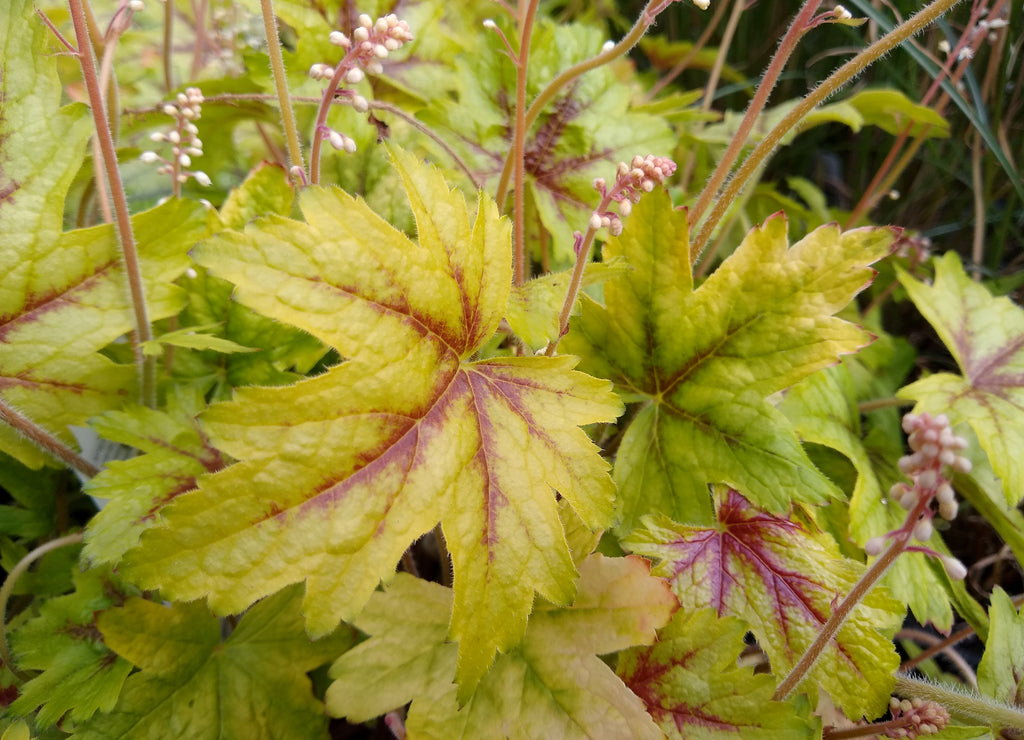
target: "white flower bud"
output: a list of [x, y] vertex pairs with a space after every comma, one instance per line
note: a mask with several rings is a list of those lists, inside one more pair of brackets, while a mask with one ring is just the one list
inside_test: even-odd
[[357, 84], [364, 79], [364, 72], [358, 68], [353, 68], [346, 73], [345, 78], [348, 83], [353, 84]]
[[381, 17], [376, 20], [373, 26], [374, 32], [378, 34], [382, 34], [386, 33], [389, 29], [388, 21], [386, 17]]
[[614, 49], [615, 45], [614, 41], [608, 40], [602, 46], [601, 53], [607, 53]]
[[389, 53], [388, 49], [384, 45], [380, 44], [373, 45], [373, 52], [376, 57], [380, 59], [384, 59], [388, 57]]
[[188, 96], [184, 93], [177, 93], [176, 100], [179, 106], [184, 107], [188, 105], [189, 101]]
[[177, 131], [171, 131], [166, 134], [166, 139], [172, 143], [176, 144], [180, 143], [180, 136]]
[[919, 487], [923, 489], [932, 489], [938, 482], [938, 475], [933, 469], [926, 469], [918, 473], [916, 480]]
[[154, 151], [145, 151], [140, 154], [139, 158], [142, 162], [147, 163], [153, 163], [158, 161], [162, 158]]
[[331, 44], [339, 47], [346, 48], [351, 44], [347, 36], [342, 32], [335, 30], [330, 33], [328, 39]]
[[367, 29], [363, 27], [357, 27], [353, 32], [352, 37], [354, 41], [361, 43], [367, 41], [369, 37], [369, 33]]
[[191, 164], [191, 159], [188, 154], [182, 153], [178, 157], [179, 164], [183, 167], [189, 167]]
[[591, 215], [589, 223], [590, 228], [596, 230], [602, 228], [602, 220], [601, 215], [595, 212]]
[[401, 48], [402, 44], [399, 40], [392, 38], [387, 38], [383, 43], [384, 47], [389, 51], [394, 51]]
[[358, 24], [367, 31], [373, 27], [373, 19], [369, 15], [365, 14], [360, 14], [358, 18]]
[[157, 142], [162, 142], [167, 141], [167, 137], [164, 133], [160, 132], [155, 132], [149, 135], [150, 141]]
[[624, 200], [619, 203], [618, 210], [620, 217], [624, 218], [629, 216], [631, 212], [632, 208], [632, 203], [628, 200]]
[[885, 544], [885, 538], [881, 536], [877, 536], [870, 539], [865, 543], [864, 548], [866, 554], [870, 556], [877, 556], [883, 551]]
[[955, 519], [958, 513], [958, 503], [954, 500], [952, 501], [944, 501], [939, 504], [939, 513], [942, 518], [948, 521]]
[[363, 96], [357, 95], [352, 96], [352, 107], [358, 112], [362, 113], [368, 111], [368, 102]]
[[953, 580], [963, 580], [967, 574], [967, 568], [958, 560], [950, 556], [940, 556], [941, 561], [948, 576]]
[[208, 187], [212, 184], [209, 176], [205, 172], [201, 171], [196, 171], [191, 174], [199, 184], [204, 187]]
[[969, 459], [965, 457], [957, 457], [952, 466], [955, 471], [966, 474], [971, 472], [973, 465]]
[[955, 493], [952, 487], [947, 483], [943, 483], [936, 489], [936, 499], [941, 503], [951, 502], [955, 500]]
[[339, 132], [332, 130], [327, 135], [328, 141], [333, 148], [337, 150], [343, 150], [345, 147], [345, 139], [346, 137]]
[[933, 533], [933, 526], [930, 519], [924, 518], [917, 522], [914, 528], [914, 537], [921, 542], [927, 542], [931, 537]]
[[493, 30], [497, 29], [497, 24], [492, 19], [488, 18], [482, 22], [483, 27], [489, 30]]
[[162, 112], [166, 115], [174, 117], [178, 115], [178, 109], [173, 105], [169, 104], [165, 104], [162, 108]]
[[130, 10], [134, 12], [141, 12], [145, 7], [143, 0], [130, 0], [128, 5]]
[[370, 60], [365, 66], [366, 72], [370, 74], [380, 74], [383, 72], [383, 68], [379, 61], [375, 60]]
[[701, 10], [707, 10], [710, 4], [710, 0], [692, 0], [694, 5]]

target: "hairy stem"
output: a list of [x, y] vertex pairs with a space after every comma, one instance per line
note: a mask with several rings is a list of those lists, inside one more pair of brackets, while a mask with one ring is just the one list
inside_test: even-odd
[[49, 552], [65, 546], [81, 543], [83, 537], [81, 533], [75, 533], [43, 544], [26, 554], [11, 570], [0, 589], [0, 657], [5, 665], [22, 681], [26, 681], [29, 677], [15, 668], [7, 637], [6, 621], [8, 601], [18, 580], [34, 562]]
[[141, 399], [143, 404], [151, 408], [156, 406], [156, 366], [154, 357], [147, 357], [142, 350], [143, 344], [153, 338], [149, 321], [142, 277], [124, 189], [119, 173], [112, 135], [104, 107], [87, 28], [84, 0], [68, 0], [75, 31], [80, 65], [87, 90], [108, 184], [113, 201], [117, 231], [133, 306], [135, 329], [133, 340], [133, 350], [141, 381]]
[[36, 446], [55, 457], [86, 476], [93, 477], [99, 473], [99, 469], [77, 453], [56, 437], [35, 423], [0, 399], [0, 420], [11, 426], [23, 435]]
[[[773, 699], [777, 701], [784, 701], [806, 676], [820, 658], [851, 612], [866, 596], [906, 547], [913, 535], [912, 530], [898, 534], [886, 549], [854, 585], [850, 592], [836, 607], [812, 644], [786, 677], [779, 683]], [[923, 508], [919, 503], [917, 510]]]
[[264, 24], [264, 30], [268, 45], [268, 54], [271, 64], [290, 163], [290, 169], [296, 167], [303, 171], [304, 167], [298, 134], [286, 79], [283, 59], [272, 0], [261, 0], [261, 8]]
[[1001, 728], [1012, 728], [1019, 731], [1024, 731], [1024, 714], [1021, 710], [976, 694], [957, 691], [928, 682], [903, 675], [897, 675], [894, 693], [905, 698], [918, 698], [939, 703], [954, 717], [962, 721], [996, 725]]
[[807, 0], [799, 11], [782, 40], [767, 69], [743, 118], [737, 131], [693, 207], [689, 211], [689, 223], [692, 228], [699, 220], [731, 170], [768, 99], [782, 71], [802, 37], [808, 31], [808, 25], [823, 0]]
[[516, 96], [512, 151], [510, 155], [514, 165], [514, 199], [513, 222], [514, 248], [514, 285], [520, 285], [525, 281], [526, 273], [525, 230], [525, 140], [527, 127], [526, 118], [526, 94], [529, 52], [538, 0], [529, 0], [523, 11], [520, 24], [520, 36], [519, 50], [516, 56]]
[[743, 163], [724, 191], [717, 199], [711, 212], [691, 246], [690, 258], [692, 263], [698, 259], [719, 221], [762, 162], [773, 152], [784, 136], [800, 122], [809, 112], [884, 55], [920, 31], [957, 4], [961, 0], [935, 0], [905, 22], [869, 46], [839, 68], [789, 112], [759, 143]]

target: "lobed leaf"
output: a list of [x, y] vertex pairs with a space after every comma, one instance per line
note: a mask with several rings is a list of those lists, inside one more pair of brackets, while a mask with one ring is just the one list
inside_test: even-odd
[[[834, 601], [847, 593], [865, 569], [860, 563], [839, 556], [834, 540], [795, 521], [758, 510], [735, 490], [727, 490], [718, 499], [716, 523], [711, 527], [676, 524], [663, 516], [647, 518], [645, 525], [622, 542], [630, 551], [658, 560], [652, 573], [668, 577], [683, 609], [713, 608], [720, 615], [742, 617], [769, 656], [775, 676], [786, 674], [812, 643], [831, 612]], [[874, 717], [884, 712], [899, 660], [889, 639], [904, 617], [904, 606], [877, 588], [858, 605], [802, 684], [806, 689], [820, 684], [850, 718]]]
[[1015, 607], [1008, 595], [997, 586], [992, 595], [990, 610], [990, 632], [978, 670], [978, 687], [985, 696], [1011, 706], [1024, 704], [1024, 618]]
[[788, 421], [766, 398], [866, 344], [871, 338], [862, 329], [832, 316], [862, 289], [874, 273], [866, 266], [888, 253], [894, 233], [887, 229], [860, 229], [841, 234], [836, 226], [821, 227], [790, 248], [785, 217], [776, 216], [748, 234], [742, 244], [703, 285], [694, 291], [689, 259], [686, 213], [673, 209], [667, 194], [655, 192], [641, 200], [621, 237], [610, 239], [603, 254], [624, 257], [633, 269], [625, 278], [605, 285], [605, 307], [583, 298], [581, 317], [573, 321], [563, 349], [584, 357], [583, 370], [613, 380], [622, 393], [645, 402], [625, 432], [616, 462], [615, 479], [620, 491], [620, 531], [629, 532], [646, 512], [659, 511], [680, 520], [709, 522], [713, 517], [706, 484], [724, 482], [744, 491], [751, 499], [775, 512], [785, 511], [792, 499], [817, 504], [837, 494], [834, 485], [811, 465]]
[[244, 615], [232, 633], [221, 642], [221, 624], [201, 603], [164, 605], [138, 598], [129, 599], [122, 607], [105, 611], [97, 620], [106, 644], [142, 670], [129, 677], [116, 706], [107, 714], [94, 717], [74, 734], [75, 740], [156, 739], [170, 736], [202, 740], [302, 738], [327, 738], [326, 721], [306, 673], [336, 655], [350, 643], [352, 635], [344, 629], [332, 638], [312, 643], [304, 632], [297, 586], [262, 601]]
[[679, 610], [669, 625], [659, 632], [659, 640], [651, 647], [633, 648], [620, 655], [617, 672], [626, 684], [644, 703], [648, 711], [669, 738], [708, 739], [741, 737], [745, 740], [768, 740], [781, 737], [796, 739], [815, 737], [817, 728], [791, 704], [772, 701], [776, 683], [770, 675], [754, 674], [753, 668], [736, 666], [744, 644], [745, 625], [741, 620], [729, 617], [718, 619], [711, 610], [694, 611]]
[[445, 588], [400, 573], [386, 592], [375, 594], [355, 624], [372, 638], [342, 656], [330, 670], [334, 682], [325, 695], [329, 712], [361, 722], [412, 701], [407, 720], [409, 736], [445, 740], [456, 737], [535, 739], [547, 738], [620, 740], [662, 737], [640, 702], [595, 654], [610, 653], [636, 644], [650, 644], [675, 609], [675, 601], [664, 582], [650, 576], [648, 565], [638, 558], [610, 558], [595, 554], [581, 563], [576, 600], [568, 607], [538, 604], [520, 646], [498, 657], [464, 707], [459, 708], [454, 684], [456, 648], [444, 641], [452, 594]]
[[289, 583], [307, 582], [303, 611], [312, 634], [323, 634], [358, 614], [382, 579], [389, 580], [405, 548], [440, 521], [454, 565], [454, 602], [449, 636], [459, 641], [459, 681], [469, 693], [499, 650], [509, 650], [522, 638], [535, 593], [562, 605], [573, 600], [575, 571], [553, 492], [566, 499], [589, 528], [598, 529], [610, 522], [614, 489], [606, 464], [579, 425], [612, 420], [622, 410], [608, 383], [572, 370], [576, 359], [533, 357], [471, 361], [472, 354], [492, 335], [506, 307], [511, 277], [509, 227], [484, 195], [472, 224], [462, 195], [449, 190], [439, 173], [398, 152], [394, 157], [417, 219], [419, 242], [412, 242], [355, 199], [337, 190], [306, 188], [300, 199], [306, 223], [271, 217], [203, 244], [193, 254], [211, 273], [236, 283], [235, 298], [265, 315], [306, 329], [349, 361], [291, 387], [240, 389], [232, 402], [214, 405], [201, 419], [214, 446], [241, 462], [201, 481], [197, 491], [179, 497], [164, 513], [165, 527], [149, 529], [121, 567], [137, 581], [179, 600], [206, 596], [216, 613], [236, 612]]
[[935, 280], [931, 288], [902, 272], [898, 277], [918, 309], [934, 328], [957, 362], [962, 374], [937, 373], [906, 386], [898, 393], [902, 397], [916, 400], [920, 410], [949, 414], [953, 422], [966, 420], [974, 430], [996, 473], [1002, 480], [1007, 506], [1016, 507], [1024, 490], [1024, 457], [1019, 453], [1024, 447], [1024, 311], [1005, 297], [995, 298], [981, 285], [971, 280], [965, 273], [956, 252], [947, 252], [936, 264]]
[[110, 501], [89, 521], [86, 530], [84, 556], [94, 563], [117, 563], [127, 550], [137, 545], [142, 532], [158, 523], [159, 511], [179, 495], [194, 489], [199, 475], [221, 469], [226, 464], [219, 452], [211, 446], [198, 427], [196, 417], [205, 406], [202, 390], [195, 386], [178, 386], [169, 396], [166, 409], [160, 411], [137, 406], [124, 411], [110, 412], [92, 420], [92, 426], [103, 438], [136, 448], [143, 454], [127, 460], [109, 462], [98, 475], [88, 481], [84, 487], [90, 495]]

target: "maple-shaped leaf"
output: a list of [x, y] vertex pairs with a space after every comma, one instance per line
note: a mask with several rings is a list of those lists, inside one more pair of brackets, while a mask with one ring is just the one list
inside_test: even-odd
[[898, 395], [918, 401], [919, 410], [948, 414], [953, 422], [966, 420], [974, 430], [996, 473], [1002, 480], [1007, 505], [1015, 508], [1024, 491], [1024, 436], [1024, 311], [1005, 297], [994, 298], [985, 287], [967, 277], [956, 252], [948, 252], [936, 262], [935, 283], [930, 287], [903, 273], [898, 276], [917, 308], [933, 327], [956, 361], [963, 375], [937, 373], [903, 388]]
[[20, 696], [10, 705], [10, 712], [17, 716], [23, 716], [38, 710], [34, 721], [39, 728], [48, 727], [66, 716], [75, 722], [87, 719], [98, 711], [108, 711], [114, 707], [122, 687], [132, 668], [130, 663], [118, 657], [105, 645], [95, 622], [96, 614], [112, 606], [125, 597], [118, 579], [104, 568], [74, 572], [75, 592], [49, 599], [40, 608], [39, 615], [31, 619], [13, 633], [12, 644], [17, 666], [23, 670], [42, 671], [22, 686]]
[[268, 316], [304, 328], [349, 360], [321, 375], [288, 387], [240, 389], [232, 402], [212, 406], [201, 419], [214, 445], [241, 462], [201, 481], [199, 491], [181, 496], [163, 512], [167, 526], [148, 530], [121, 567], [137, 581], [183, 601], [207, 595], [215, 612], [235, 612], [289, 583], [306, 580], [305, 613], [312, 634], [322, 634], [357, 614], [383, 578], [390, 578], [405, 548], [440, 521], [454, 565], [454, 606], [450, 635], [460, 643], [460, 679], [471, 688], [499, 650], [509, 650], [522, 637], [535, 592], [560, 605], [573, 600], [575, 571], [558, 513], [556, 490], [592, 530], [610, 522], [614, 489], [606, 464], [579, 425], [615, 419], [622, 407], [608, 383], [574, 371], [575, 358], [528, 357], [472, 361], [471, 356], [493, 333], [506, 307], [511, 276], [509, 228], [487, 196], [482, 195], [472, 224], [463, 195], [449, 190], [439, 172], [402, 153], [394, 157], [417, 219], [418, 245], [386, 223], [361, 202], [336, 189], [307, 188], [299, 198], [307, 222], [271, 217], [208, 242], [193, 253], [199, 263], [236, 285], [236, 299]]
[[[635, 531], [622, 542], [629, 551], [659, 560], [653, 572], [669, 578], [683, 609], [714, 608], [720, 616], [737, 616], [745, 621], [770, 659], [774, 675], [784, 677], [811, 644], [830, 615], [833, 603], [847, 594], [864, 570], [863, 564], [840, 556], [833, 539], [807, 525], [758, 510], [735, 490], [719, 491], [716, 523], [709, 527], [680, 525], [662, 516], [648, 518], [644, 527]], [[808, 690], [819, 683], [850, 718], [874, 717], [884, 711], [899, 661], [890, 639], [903, 620], [905, 607], [877, 588], [856, 607], [801, 686]]]
[[93, 478], [86, 483], [86, 492], [95, 497], [110, 500], [89, 522], [86, 529], [84, 556], [94, 562], [116, 563], [125, 552], [136, 545], [142, 532], [157, 523], [160, 510], [179, 495], [195, 488], [197, 476], [223, 468], [225, 463], [218, 451], [211, 446], [199, 428], [196, 417], [206, 406], [201, 387], [181, 385], [170, 391], [166, 410], [156, 410], [138, 406], [123, 411], [109, 412], [92, 420], [92, 427], [104, 438], [139, 450], [144, 454], [122, 461], [111, 461]]
[[605, 245], [605, 256], [624, 256], [633, 271], [604, 286], [605, 307], [583, 297], [581, 316], [573, 322], [562, 348], [584, 358], [582, 370], [613, 380], [622, 393], [646, 403], [627, 428], [618, 453], [614, 475], [620, 491], [621, 530], [628, 532], [646, 512], [658, 511], [682, 521], [712, 521], [707, 483], [726, 483], [744, 491], [752, 500], [777, 512], [785, 511], [790, 501], [821, 502], [836, 494], [835, 486], [811, 465], [787, 419], [765, 399], [869, 342], [869, 335], [857, 326], [834, 317], [874, 275], [867, 266], [887, 253], [894, 236], [890, 229], [860, 229], [842, 233], [834, 226], [820, 228], [790, 247], [785, 217], [777, 215], [749, 233], [740, 246], [695, 292], [688, 255], [687, 213], [673, 208], [667, 194], [655, 191], [642, 199], [622, 234]]
[[745, 740], [767, 740], [783, 737], [794, 740], [815, 737], [817, 729], [790, 704], [772, 701], [777, 683], [767, 674], [755, 675], [752, 668], [737, 666], [747, 628], [741, 620], [729, 617], [719, 619], [711, 609], [693, 612], [679, 610], [669, 625], [659, 632], [658, 641], [650, 647], [633, 648], [619, 655], [617, 674], [644, 703], [648, 711], [669, 738], [704, 739], [710, 740], [741, 737]]
[[[550, 235], [555, 264], [563, 266], [573, 263], [573, 230], [584, 230], [599, 197], [592, 184], [595, 177], [613, 178], [618, 161], [630, 162], [634, 155], [669, 155], [676, 140], [663, 118], [637, 112], [630, 107], [630, 90], [624, 83], [632, 69], [617, 75], [614, 63], [593, 69], [562, 89], [537, 119], [525, 141], [525, 207], [537, 216]], [[512, 143], [516, 81], [515, 64], [504, 54], [490, 52], [464, 56], [458, 61], [457, 93], [453, 96], [439, 96], [418, 116], [443, 132], [485, 190], [493, 191]], [[599, 53], [607, 38], [604, 31], [580, 24], [560, 24], [538, 19], [531, 38], [527, 100], [533, 100], [558, 73]], [[447, 155], [439, 150], [438, 157], [447, 162]]]
[[[847, 456], [857, 472], [848, 509], [849, 532], [843, 531], [838, 537], [850, 538], [861, 547], [871, 538], [899, 528], [906, 520], [906, 511], [886, 494], [893, 484], [906, 480], [895, 464], [904, 451], [902, 435], [896, 448], [880, 449], [883, 442], [877, 433], [868, 438], [863, 432], [851, 375], [846, 363], [820, 371], [789, 390], [779, 408], [790, 419], [804, 441], [827, 446]], [[953, 612], [946, 591], [947, 578], [943, 569], [931, 567], [933, 559], [923, 553], [911, 552], [898, 557], [887, 571], [882, 582], [911, 608], [920, 623], [932, 622], [938, 630], [948, 632], [953, 623]], [[931, 548], [948, 552], [936, 531], [928, 544]]]
[[650, 577], [649, 566], [638, 557], [608, 558], [596, 554], [581, 562], [577, 599], [568, 607], [539, 603], [520, 645], [498, 658], [465, 705], [460, 710], [454, 686], [456, 647], [445, 642], [452, 595], [448, 589], [400, 573], [385, 593], [376, 593], [354, 624], [372, 638], [343, 655], [330, 670], [335, 681], [327, 690], [326, 701], [329, 712], [358, 722], [366, 720], [412, 701], [407, 720], [409, 736], [442, 740], [459, 737], [476, 738], [631, 740], [663, 737], [639, 701], [597, 656], [655, 641], [655, 630], [667, 623], [677, 604], [664, 581]]
[[142, 670], [128, 678], [116, 706], [108, 714], [95, 716], [73, 735], [76, 740], [136, 740], [174, 737], [192, 740], [237, 740], [292, 738], [303, 740], [328, 737], [322, 704], [313, 694], [307, 672], [334, 658], [351, 644], [353, 633], [346, 629], [315, 643], [307, 637], [299, 609], [301, 588], [295, 585], [263, 601], [247, 612], [223, 642], [221, 622], [200, 603], [163, 605], [139, 598], [130, 599], [121, 607], [105, 611], [96, 619], [106, 645]]

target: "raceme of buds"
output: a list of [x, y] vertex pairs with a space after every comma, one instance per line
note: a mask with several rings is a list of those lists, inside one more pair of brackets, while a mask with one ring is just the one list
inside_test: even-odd
[[[971, 460], [959, 454], [967, 447], [967, 441], [953, 433], [948, 418], [943, 414], [933, 416], [925, 412], [918, 415], [908, 413], [903, 417], [902, 426], [907, 435], [912, 454], [899, 458], [898, 467], [913, 483], [897, 483], [890, 489], [889, 496], [910, 513], [903, 527], [884, 536], [872, 538], [865, 545], [865, 551], [872, 556], [881, 554], [886, 540], [897, 535], [910, 535], [919, 542], [928, 542], [934, 531], [932, 520], [936, 512], [932, 508], [932, 502], [937, 503], [937, 513], [945, 520], [952, 521], [959, 512], [953, 489], [947, 477], [947, 469], [967, 474], [972, 468]], [[962, 579], [966, 574], [966, 568], [957, 560], [924, 548], [914, 547], [938, 558], [951, 578]]]
[[643, 158], [637, 154], [629, 164], [620, 161], [617, 169], [615, 182], [609, 191], [606, 181], [602, 178], [595, 179], [593, 185], [602, 197], [602, 204], [606, 205], [612, 201], [618, 202], [618, 213], [599, 210], [592, 214], [589, 224], [594, 230], [605, 226], [614, 237], [620, 235], [623, 228], [622, 219], [629, 216], [632, 210], [632, 205], [639, 201], [643, 193], [652, 192], [655, 186], [663, 184], [676, 170], [676, 162], [666, 157], [656, 157], [650, 154]]
[[918, 698], [900, 700], [894, 697], [890, 701], [890, 712], [893, 719], [885, 723], [886, 728], [882, 735], [891, 738], [905, 738], [912, 739], [924, 735], [936, 734], [947, 726], [950, 721], [950, 715], [944, 707], [936, 702], [923, 700]]
[[201, 105], [205, 100], [200, 88], [191, 87], [178, 94], [173, 102], [165, 103], [161, 108], [162, 112], [174, 119], [173, 127], [165, 131], [158, 131], [150, 135], [150, 140], [157, 143], [166, 143], [172, 145], [170, 158], [162, 156], [154, 151], [143, 151], [138, 159], [145, 163], [162, 163], [157, 172], [161, 174], [170, 174], [181, 184], [193, 177], [201, 186], [208, 187], [211, 183], [210, 179], [203, 171], [189, 171], [193, 158], [203, 155], [203, 144], [198, 135], [198, 128], [194, 122], [201, 117]]
[[321, 63], [312, 64], [308, 74], [315, 79], [328, 79], [339, 73], [340, 79], [350, 84], [356, 84], [362, 80], [364, 73], [378, 74], [383, 70], [379, 60], [386, 59], [392, 51], [398, 50], [406, 43], [414, 38], [407, 23], [393, 14], [386, 15], [374, 21], [369, 15], [361, 14], [358, 20], [358, 24], [350, 37], [340, 31], [332, 31], [328, 38], [330, 43], [346, 50], [344, 58], [335, 66]]

